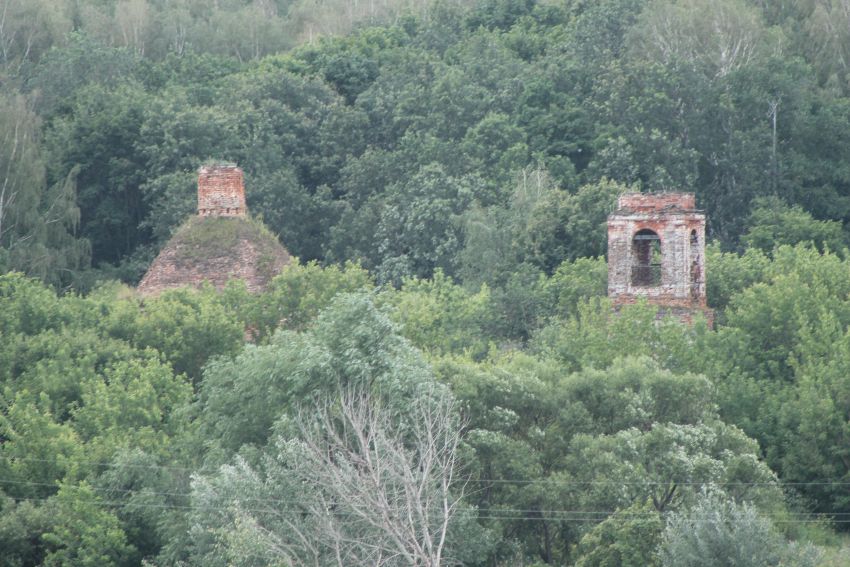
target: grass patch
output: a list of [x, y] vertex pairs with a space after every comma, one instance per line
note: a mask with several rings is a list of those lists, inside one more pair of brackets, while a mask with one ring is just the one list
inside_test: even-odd
[[280, 246], [276, 237], [258, 220], [248, 217], [193, 217], [183, 224], [175, 234], [168, 246], [179, 246], [184, 257], [193, 260], [233, 255], [242, 241], [250, 241], [265, 256], [273, 258], [275, 249]]

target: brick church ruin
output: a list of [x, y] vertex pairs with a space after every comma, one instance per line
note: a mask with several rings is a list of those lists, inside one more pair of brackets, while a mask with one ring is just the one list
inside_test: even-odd
[[232, 279], [242, 280], [249, 291], [256, 292], [264, 290], [271, 279], [291, 261], [289, 254], [274, 236], [259, 221], [248, 218], [247, 213], [242, 169], [233, 164], [218, 164], [201, 167], [198, 172], [198, 193], [197, 216], [191, 218], [181, 225], [153, 262], [138, 286], [137, 291], [144, 296], [155, 295], [167, 289], [183, 287], [200, 287], [206, 282], [221, 290]]
[[695, 195], [691, 193], [644, 194], [632, 193], [619, 196], [617, 210], [608, 216], [608, 295], [616, 306], [634, 303], [640, 298], [660, 307], [658, 315], [672, 315], [690, 323], [696, 313], [701, 313], [711, 326], [714, 312], [707, 307], [705, 280], [705, 214], [695, 208]]

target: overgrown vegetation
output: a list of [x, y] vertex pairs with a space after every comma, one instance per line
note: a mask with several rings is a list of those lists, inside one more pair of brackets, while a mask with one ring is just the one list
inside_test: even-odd
[[[278, 240], [262, 222], [249, 217], [192, 217], [179, 227], [170, 241], [171, 246], [179, 248], [181, 252], [181, 257], [195, 261], [206, 258], [233, 257], [237, 255], [241, 243], [248, 242], [258, 249], [261, 258], [266, 257], [271, 258], [278, 248]], [[266, 262], [266, 266], [269, 270], [271, 259]], [[268, 274], [269, 278], [276, 274]]]
[[[839, 1], [658, 0], [312, 3], [265, 0], [0, 0], [0, 511], [0, 565], [411, 565], [714, 565], [723, 563], [844, 565], [850, 476], [850, 261], [845, 224], [850, 220], [850, 92], [846, 6]], [[614, 313], [606, 297], [605, 220], [620, 192], [694, 191], [709, 220], [706, 272], [709, 304], [717, 310], [715, 329], [657, 320], [654, 308], [640, 303]], [[234, 281], [225, 290], [176, 290], [141, 302], [131, 287], [171, 236], [198, 258], [220, 253], [242, 239], [281, 243], [299, 257], [257, 295]], [[196, 168], [211, 159], [232, 161], [243, 167], [249, 207], [270, 230], [254, 219], [194, 219]]]
[[[728, 251], [810, 240], [838, 252], [845, 245], [850, 189], [843, 165], [850, 157], [847, 72], [836, 65], [850, 37], [825, 23], [841, 17], [839, 3], [788, 2], [778, 8], [746, 0], [616, 0], [544, 3], [495, 0], [475, 3], [315, 5], [310, 17], [330, 22], [345, 13], [346, 27], [304, 19], [304, 6], [266, 0], [214, 2], [5, 0], [0, 127], [5, 134], [0, 224], [3, 264], [60, 285], [86, 289], [104, 277], [136, 282], [159, 248], [194, 209], [195, 170], [210, 159], [237, 162], [245, 171], [249, 206], [298, 258], [323, 262], [358, 261], [382, 283], [400, 284], [405, 277], [429, 278], [436, 268], [473, 286], [486, 282], [494, 292], [549, 274], [565, 260], [604, 254], [604, 219], [617, 192], [636, 189], [693, 191], [709, 217], [709, 236]], [[351, 30], [344, 38], [328, 31]]]
[[[756, 546], [764, 565], [840, 556], [847, 477], [844, 434], [847, 424], [846, 321], [850, 260], [804, 245], [780, 247], [759, 260], [751, 281], [740, 277], [753, 255], [716, 254], [709, 281], [729, 298], [717, 329], [656, 321], [654, 307], [638, 304], [613, 313], [601, 286], [586, 284], [590, 260], [568, 261], [523, 291], [541, 315], [505, 323], [503, 299], [483, 287], [474, 294], [446, 276], [407, 280], [400, 289], [376, 288], [364, 268], [292, 263], [263, 294], [250, 295], [236, 282], [225, 290], [173, 291], [141, 302], [124, 288], [112, 283], [85, 296], [63, 295], [14, 273], [0, 277], [3, 383], [0, 458], [5, 503], [0, 539], [10, 564], [36, 565], [53, 556], [70, 565], [93, 553], [105, 564], [172, 563], [250, 565], [277, 561], [334, 563], [335, 548], [351, 561], [374, 563], [376, 548], [483, 565], [538, 561], [547, 564], [679, 564], [695, 537], [704, 546], [699, 562]], [[422, 487], [418, 494], [463, 496], [449, 511], [428, 514], [446, 520], [445, 542], [424, 551], [423, 536], [443, 533], [438, 525], [351, 516], [379, 512], [382, 498], [403, 493], [412, 481]], [[418, 480], [395, 444], [420, 442], [424, 435], [462, 435], [449, 470], [442, 465]], [[369, 494], [332, 484], [356, 478], [346, 467], [334, 472], [316, 460], [329, 442], [348, 459], [384, 458]], [[448, 395], [465, 422], [440, 419], [424, 431], [410, 404], [429, 404]], [[321, 498], [337, 501], [345, 515], [319, 515]], [[78, 539], [78, 533], [109, 529], [115, 539]], [[374, 436], [387, 446], [371, 457], [365, 440]], [[253, 329], [258, 344], [243, 345], [245, 327]], [[716, 510], [723, 529], [706, 519]], [[330, 438], [332, 424], [349, 423]], [[395, 527], [411, 528], [398, 541]]]

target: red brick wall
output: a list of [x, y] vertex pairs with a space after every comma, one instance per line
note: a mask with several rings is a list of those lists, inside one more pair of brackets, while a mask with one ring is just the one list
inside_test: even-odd
[[[709, 321], [713, 318], [706, 305], [705, 272], [705, 215], [695, 210], [695, 195], [686, 193], [670, 194], [627, 194], [620, 197], [617, 210], [608, 219], [608, 294], [616, 306], [633, 303], [640, 298], [661, 307], [663, 311], [676, 314], [685, 321], [691, 319], [681, 314], [688, 312], [703, 312]], [[641, 261], [634, 237], [639, 231], [648, 229], [659, 235], [661, 251], [660, 283], [647, 285], [634, 276], [636, 268], [640, 269]]]
[[198, 215], [203, 216], [244, 216], [246, 212], [245, 197], [243, 182], [243, 173], [241, 169], [235, 166], [225, 165], [217, 165], [200, 167], [198, 181]]
[[[165, 290], [183, 287], [199, 287], [207, 281], [217, 289], [223, 289], [229, 280], [238, 279], [244, 281], [248, 291], [256, 293], [264, 290], [273, 276], [278, 274], [290, 261], [290, 256], [281, 245], [272, 256], [267, 252], [263, 255], [254, 243], [242, 240], [232, 248], [232, 254], [219, 254], [209, 258], [198, 259], [187, 264], [185, 252], [171, 245], [164, 248], [154, 261], [137, 288], [142, 296], [156, 295]], [[262, 256], [266, 257], [264, 261], [269, 264], [261, 270]]]
[[618, 209], [626, 209], [637, 212], [644, 211], [648, 212], [650, 211], [661, 212], [667, 210], [676, 209], [686, 211], [690, 211], [695, 210], [695, 195], [691, 193], [674, 193], [656, 194], [630, 193], [619, 196], [618, 203]]

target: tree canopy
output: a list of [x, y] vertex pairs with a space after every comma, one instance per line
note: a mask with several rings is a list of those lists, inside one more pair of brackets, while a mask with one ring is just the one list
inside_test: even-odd
[[[511, 0], [343, 2], [335, 0], [0, 0], [0, 551], [0, 566], [437, 565], [840, 565], [846, 564], [850, 471], [850, 169], [849, 7], [845, 1], [665, 0]], [[705, 287], [716, 321], [685, 324], [642, 302], [614, 310], [606, 296], [606, 220], [620, 193], [691, 191], [708, 218]], [[211, 160], [235, 161], [243, 170], [252, 226], [264, 225], [293, 253], [293, 261], [257, 294], [236, 280], [223, 288], [178, 289], [142, 299], [132, 287], [194, 209], [196, 169]]]

